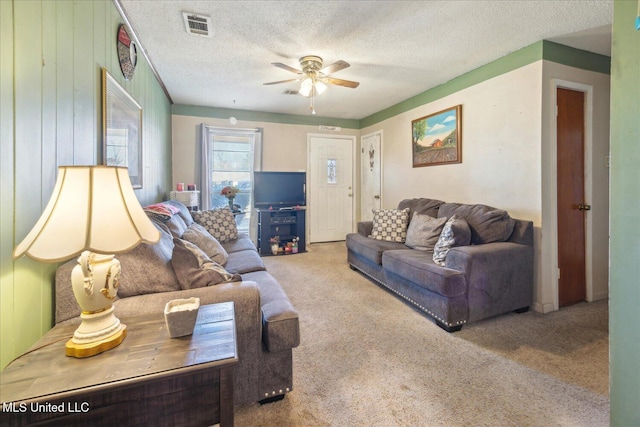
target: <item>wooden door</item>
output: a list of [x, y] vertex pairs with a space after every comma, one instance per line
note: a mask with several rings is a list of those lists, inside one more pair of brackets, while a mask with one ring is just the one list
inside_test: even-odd
[[373, 209], [381, 209], [381, 157], [382, 135], [381, 131], [376, 133], [364, 136], [361, 140], [361, 162], [360, 203], [361, 207], [360, 212], [360, 221], [373, 220]]
[[585, 215], [589, 208], [584, 199], [584, 178], [585, 98], [582, 92], [557, 87], [557, 189], [558, 263], [559, 274], [558, 283], [558, 292], [559, 306], [565, 306], [586, 300], [585, 228]]
[[326, 137], [312, 136], [309, 142], [309, 169], [307, 188], [308, 213], [310, 226], [309, 231], [309, 243], [346, 240], [346, 234], [353, 230], [353, 153], [355, 137]]

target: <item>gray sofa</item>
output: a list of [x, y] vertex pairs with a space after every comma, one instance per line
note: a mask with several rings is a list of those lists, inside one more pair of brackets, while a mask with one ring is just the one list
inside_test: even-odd
[[418, 250], [407, 247], [404, 243], [372, 239], [373, 221], [367, 221], [358, 223], [358, 233], [347, 234], [348, 262], [353, 270], [358, 270], [434, 319], [437, 325], [449, 332], [458, 331], [465, 324], [512, 311], [519, 312], [527, 311], [533, 300], [533, 225], [531, 221], [513, 219], [504, 211], [483, 205], [466, 205], [422, 198], [404, 200], [399, 203], [398, 210], [409, 208], [409, 219], [416, 213], [429, 215], [434, 218], [449, 218], [455, 214], [464, 219], [470, 229], [470, 243], [451, 247], [441, 266], [433, 260], [433, 251]]
[[[222, 244], [228, 256], [224, 268], [234, 276], [234, 281], [189, 289], [179, 283], [178, 265], [172, 257], [175, 253], [174, 237], [181, 237], [194, 221], [186, 207], [178, 201], [162, 202], [175, 207], [180, 211], [167, 221], [160, 220], [153, 215], [149, 215], [152, 221], [161, 232], [161, 241], [153, 245], [142, 244], [129, 252], [117, 255], [121, 263], [122, 273], [117, 300], [113, 303], [117, 317], [154, 313], [162, 313], [167, 302], [174, 299], [192, 297], [200, 297], [201, 305], [229, 301], [234, 301], [239, 362], [236, 369], [234, 388], [234, 403], [238, 405], [259, 401], [263, 402], [279, 399], [292, 389], [292, 349], [300, 344], [298, 315], [280, 284], [269, 274], [249, 237], [240, 233], [237, 238]], [[80, 310], [76, 303], [70, 283], [70, 273], [76, 263], [75, 259], [60, 266], [56, 273], [56, 324], [78, 322]], [[46, 335], [39, 341], [46, 341]]]

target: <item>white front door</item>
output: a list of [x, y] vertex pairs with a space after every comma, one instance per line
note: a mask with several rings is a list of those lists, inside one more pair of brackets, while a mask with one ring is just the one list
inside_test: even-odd
[[324, 135], [308, 135], [309, 167], [307, 189], [307, 218], [310, 224], [308, 239], [310, 243], [345, 240], [347, 234], [353, 231], [353, 197], [354, 193], [353, 182], [353, 152], [355, 144], [355, 137], [348, 136], [338, 137], [332, 137]]
[[360, 221], [369, 221], [373, 219], [373, 209], [381, 209], [381, 164], [382, 130], [372, 134], [366, 135], [361, 138], [361, 164], [360, 203], [361, 207], [360, 212]]

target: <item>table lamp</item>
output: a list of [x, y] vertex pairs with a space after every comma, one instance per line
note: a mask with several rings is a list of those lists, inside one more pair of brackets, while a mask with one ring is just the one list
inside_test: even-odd
[[112, 303], [117, 294], [121, 269], [119, 260], [115, 259], [114, 254], [129, 251], [142, 242], [155, 243], [160, 240], [160, 233], [146, 215], [136, 197], [130, 181], [127, 168], [104, 166], [65, 166], [58, 168], [58, 177], [51, 197], [43, 213], [31, 231], [14, 250], [14, 259], [26, 255], [38, 261], [59, 262], [78, 255], [78, 263], [72, 271], [71, 280], [75, 297], [82, 311], [81, 316], [82, 322], [66, 345], [66, 355], [78, 358], [90, 357], [115, 347], [123, 341], [126, 335], [126, 326], [115, 317]]

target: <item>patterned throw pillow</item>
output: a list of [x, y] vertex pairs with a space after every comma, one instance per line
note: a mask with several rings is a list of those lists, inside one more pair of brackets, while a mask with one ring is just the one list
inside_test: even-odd
[[156, 203], [158, 204], [149, 205], [143, 208], [147, 215], [154, 217], [164, 222], [169, 221], [173, 215], [178, 213], [179, 209], [174, 206], [163, 203]]
[[372, 233], [368, 237], [378, 240], [380, 240], [403, 243], [406, 239], [408, 221], [410, 208], [407, 208], [402, 210], [394, 209], [386, 210], [382, 209], [378, 210], [373, 210], [373, 228]]
[[225, 243], [234, 240], [238, 239], [238, 232], [236, 223], [233, 214], [229, 208], [224, 208], [202, 211], [197, 211], [191, 212], [195, 222], [201, 225], [217, 240], [221, 243]]
[[445, 258], [450, 249], [454, 247], [469, 245], [471, 240], [471, 232], [468, 224], [463, 218], [453, 215], [445, 224], [438, 240], [435, 244], [433, 258], [434, 262], [442, 266], [445, 266]]

